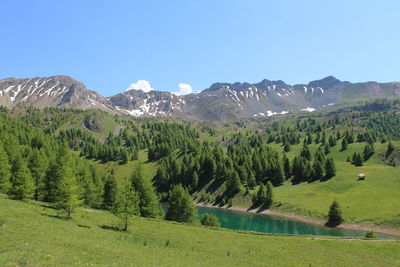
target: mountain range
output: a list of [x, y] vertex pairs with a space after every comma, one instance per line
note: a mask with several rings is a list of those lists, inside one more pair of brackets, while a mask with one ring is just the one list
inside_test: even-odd
[[99, 93], [87, 89], [84, 84], [70, 77], [61, 75], [49, 77], [17, 79], [13, 78], [0, 79], [0, 104], [9, 108], [31, 106], [42, 108], [51, 106], [87, 109], [100, 109], [111, 113], [135, 116], [167, 116], [205, 120], [228, 120], [241, 118], [264, 117], [297, 112], [311, 112], [324, 109], [328, 107], [354, 103], [371, 99], [382, 98], [391, 98], [400, 95], [400, 82], [393, 82], [385, 83], [371, 82], [353, 83], [339, 80], [331, 76], [304, 84], [289, 85], [282, 81], [263, 80], [258, 83], [214, 83], [208, 88], [198, 93], [180, 96], [164, 91], [156, 91], [144, 92], [140, 90], [131, 90], [109, 97], [103, 97]]

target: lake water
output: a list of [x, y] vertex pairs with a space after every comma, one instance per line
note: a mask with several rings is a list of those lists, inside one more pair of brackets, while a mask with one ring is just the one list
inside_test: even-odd
[[[294, 234], [292, 235], [317, 235], [330, 236], [353, 237], [364, 237], [366, 232], [335, 228], [331, 228], [323, 226], [301, 222], [282, 217], [251, 213], [224, 209], [201, 207], [197, 207], [199, 219], [205, 213], [209, 213], [218, 217], [221, 227], [236, 230], [244, 230], [265, 233]], [[391, 238], [393, 237], [376, 234], [381, 238]], [[163, 209], [167, 209], [165, 205]]]

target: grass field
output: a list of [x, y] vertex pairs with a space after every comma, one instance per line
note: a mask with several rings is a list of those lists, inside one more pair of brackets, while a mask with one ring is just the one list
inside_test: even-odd
[[[348, 222], [363, 222], [361, 223], [395, 226], [400, 227], [400, 200], [398, 192], [400, 185], [400, 168], [388, 166], [381, 163], [380, 156], [386, 149], [387, 144], [375, 144], [375, 155], [360, 167], [352, 165], [346, 161], [347, 156], [351, 156], [355, 151], [362, 152], [364, 144], [350, 144], [346, 151], [340, 152], [340, 146], [339, 144], [332, 148], [331, 153], [327, 156], [335, 158], [337, 172], [336, 176], [329, 180], [322, 182], [318, 181], [310, 183], [304, 183], [293, 185], [289, 182], [279, 187], [275, 188], [275, 193], [276, 201], [283, 205], [274, 209], [278, 209], [292, 211], [305, 215], [316, 217], [322, 217], [326, 215], [329, 206], [335, 198], [342, 205], [344, 219]], [[366, 174], [366, 181], [356, 181], [360, 173]], [[296, 150], [295, 154], [300, 153]]]
[[72, 221], [57, 217], [57, 212], [43, 203], [33, 202], [28, 203], [6, 199], [4, 195], [0, 195], [0, 266], [23, 266], [108, 265], [151, 266], [313, 266], [398, 266], [400, 262], [400, 241], [380, 241], [344, 240], [332, 238], [322, 240], [293, 236], [262, 235], [225, 230], [219, 230], [180, 224], [136, 218], [132, 220], [129, 232], [126, 233], [110, 229], [116, 222], [115, 217], [104, 211], [81, 209], [74, 213]]
[[141, 165], [142, 169], [143, 176], [147, 179], [151, 180], [155, 175], [157, 171], [157, 164], [153, 162], [148, 162], [147, 151], [141, 150], [138, 154], [138, 160], [130, 161], [126, 164], [120, 165], [119, 162], [113, 162], [111, 161], [106, 163], [102, 163], [98, 160], [91, 160], [90, 163], [99, 170], [106, 171], [111, 171], [113, 168], [115, 172], [115, 177], [119, 178], [126, 177], [130, 177], [135, 167], [139, 164]]

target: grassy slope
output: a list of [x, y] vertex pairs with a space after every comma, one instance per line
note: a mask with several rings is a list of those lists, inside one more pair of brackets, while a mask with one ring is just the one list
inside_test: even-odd
[[[320, 217], [325, 215], [330, 204], [336, 198], [342, 206], [345, 219], [349, 222], [359, 222], [399, 226], [399, 220], [400, 212], [398, 208], [400, 204], [400, 199], [397, 197], [400, 186], [400, 169], [384, 165], [379, 163], [379, 155], [385, 151], [387, 144], [375, 144], [376, 154], [361, 167], [355, 167], [346, 161], [347, 155], [351, 156], [355, 151], [362, 152], [364, 145], [355, 143], [350, 145], [346, 151], [340, 152], [340, 144], [333, 147], [328, 157], [334, 157], [337, 169], [337, 175], [333, 178], [324, 182], [317, 181], [312, 183], [303, 183], [296, 185], [289, 183], [275, 189], [276, 200], [284, 204], [279, 209], [288, 210], [293, 210], [303, 214]], [[358, 174], [365, 173], [367, 177], [365, 181], [357, 181]], [[297, 146], [295, 150], [300, 149]], [[297, 150], [294, 154], [298, 154]]]
[[[29, 265], [55, 265], [59, 266], [76, 264], [81, 265], [112, 265], [155, 266], [303, 266], [361, 266], [365, 265], [378, 266], [394, 266], [400, 264], [400, 241], [392, 241], [375, 242], [369, 241], [323, 240], [313, 240], [306, 237], [261, 235], [224, 230], [216, 230], [193, 226], [135, 218], [128, 233], [101, 228], [102, 225], [110, 226], [115, 223], [115, 218], [107, 212], [82, 209], [73, 214], [74, 220], [66, 220], [55, 217], [56, 211], [38, 202], [26, 203], [7, 199], [0, 194], [0, 266]], [[78, 224], [91, 227], [87, 228], [79, 227]]]
[[124, 177], [129, 177], [134, 169], [135, 165], [141, 164], [144, 177], [150, 180], [154, 177], [157, 171], [157, 164], [153, 162], [148, 162], [147, 155], [147, 151], [141, 150], [138, 154], [138, 160], [133, 161], [129, 161], [127, 164], [121, 165], [117, 162], [112, 162], [102, 163], [98, 160], [94, 161], [94, 160], [89, 161], [98, 169], [104, 171], [111, 171], [113, 168], [115, 171], [115, 177], [119, 178]]
[[[114, 133], [115, 129], [119, 124], [115, 120], [113, 116], [102, 111], [96, 110], [87, 110], [82, 113], [77, 114], [69, 121], [62, 125], [59, 130], [64, 130], [72, 128], [75, 128], [87, 130], [102, 142], [104, 141], [110, 132]], [[92, 118], [94, 122], [99, 128], [95, 130], [90, 130], [85, 127], [83, 122], [86, 115]]]

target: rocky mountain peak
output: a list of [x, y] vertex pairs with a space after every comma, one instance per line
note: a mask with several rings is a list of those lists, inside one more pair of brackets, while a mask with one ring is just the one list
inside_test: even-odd
[[341, 81], [333, 76], [328, 76], [322, 79], [309, 82], [308, 86], [313, 87], [320, 87], [324, 89], [326, 89], [334, 87], [342, 83]]

